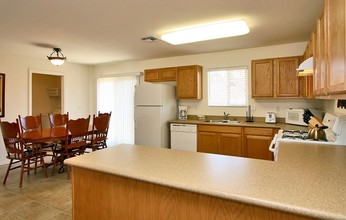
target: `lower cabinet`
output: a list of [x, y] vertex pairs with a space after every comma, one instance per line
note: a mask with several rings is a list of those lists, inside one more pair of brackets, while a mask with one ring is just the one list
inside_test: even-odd
[[272, 128], [248, 127], [232, 126], [204, 125], [198, 125], [197, 152], [211, 153], [234, 156], [239, 156], [251, 158], [269, 160], [273, 160], [273, 154], [268, 149], [273, 137], [278, 131], [280, 129]]
[[278, 129], [268, 128], [244, 128], [243, 149], [243, 156], [245, 157], [257, 159], [273, 160], [273, 154], [272, 152], [268, 150], [269, 146], [270, 145], [274, 135], [278, 132]]
[[200, 152], [220, 154], [234, 156], [242, 156], [242, 128], [240, 127], [217, 126], [211, 125], [199, 125], [198, 128], [197, 151]]

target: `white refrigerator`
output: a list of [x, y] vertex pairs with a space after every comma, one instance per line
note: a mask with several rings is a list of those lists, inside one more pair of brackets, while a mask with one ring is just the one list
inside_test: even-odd
[[176, 119], [177, 115], [177, 101], [175, 97], [175, 86], [171, 86], [162, 84], [146, 83], [145, 82], [136, 86], [135, 95], [135, 144], [140, 145], [154, 147], [158, 147], [169, 148], [169, 126], [167, 122], [170, 120]]

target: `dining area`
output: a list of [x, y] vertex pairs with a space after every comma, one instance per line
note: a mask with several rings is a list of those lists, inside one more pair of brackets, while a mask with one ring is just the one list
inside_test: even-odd
[[62, 114], [52, 114], [48, 113], [49, 124], [49, 128], [42, 128], [42, 118], [43, 114], [23, 116], [19, 115], [15, 122], [0, 121], [2, 135], [7, 154], [6, 157], [9, 162], [6, 169], [2, 167], [4, 174], [3, 184], [5, 187], [9, 178], [19, 178], [19, 187], [23, 187], [23, 178], [31, 176], [36, 176], [39, 172], [39, 176], [45, 178], [53, 177], [58, 174], [66, 173], [65, 179], [70, 179], [70, 167], [64, 164], [65, 159], [78, 156], [107, 148], [107, 138], [110, 120], [112, 112], [103, 113], [99, 112], [96, 114], [74, 119], [69, 117], [69, 112]]

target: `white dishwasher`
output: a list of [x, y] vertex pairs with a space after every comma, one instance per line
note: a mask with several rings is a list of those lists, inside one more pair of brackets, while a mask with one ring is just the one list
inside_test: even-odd
[[171, 137], [171, 149], [182, 150], [188, 151], [197, 152], [197, 125], [193, 124], [177, 124], [173, 123], [170, 125]]

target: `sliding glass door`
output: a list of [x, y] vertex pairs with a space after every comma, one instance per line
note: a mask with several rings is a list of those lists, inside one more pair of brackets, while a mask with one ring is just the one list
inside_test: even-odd
[[97, 78], [97, 110], [101, 112], [108, 112], [112, 111], [112, 113], [107, 143], [109, 147], [124, 143], [129, 144], [134, 144], [134, 100], [135, 86], [138, 81], [138, 76], [115, 76], [117, 77]]

